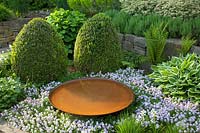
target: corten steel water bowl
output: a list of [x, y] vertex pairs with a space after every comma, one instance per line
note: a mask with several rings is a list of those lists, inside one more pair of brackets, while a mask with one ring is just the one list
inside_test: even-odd
[[66, 82], [57, 87], [50, 92], [49, 98], [52, 105], [56, 108], [60, 110], [71, 114], [82, 115], [86, 115], [90, 116], [97, 115], [103, 115], [113, 113], [121, 110], [127, 107], [132, 103], [134, 99], [134, 95], [131, 89], [125, 85], [115, 81], [106, 79], [94, 78], [84, 78], [86, 79], [71, 80], [73, 81]]

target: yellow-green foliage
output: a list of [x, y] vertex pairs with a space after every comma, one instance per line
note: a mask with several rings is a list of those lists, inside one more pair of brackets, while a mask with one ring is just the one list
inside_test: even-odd
[[76, 40], [74, 54], [74, 63], [77, 69], [83, 72], [96, 72], [100, 71], [104, 72], [111, 71], [118, 69], [120, 66], [121, 57], [122, 53], [121, 54], [121, 49], [117, 33], [115, 29], [114, 29], [110, 18], [105, 15], [101, 13], [96, 15], [87, 21], [85, 23], [80, 29]]
[[162, 61], [162, 57], [163, 53], [166, 43], [167, 38], [168, 36], [168, 32], [165, 31], [166, 26], [164, 27], [163, 28], [163, 23], [155, 25], [151, 25], [149, 29], [144, 33], [145, 35], [146, 42], [147, 46], [147, 54], [149, 59], [152, 64], [160, 63]]
[[10, 19], [14, 17], [14, 13], [3, 5], [1, 3], [0, 5], [0, 21], [5, 21]]
[[62, 40], [56, 31], [52, 27], [51, 25], [44, 20], [40, 18], [36, 18], [32, 20], [26, 25], [25, 25], [16, 38], [15, 42], [14, 42], [11, 53], [11, 58], [12, 68], [17, 75], [18, 76], [19, 76], [21, 80], [25, 81], [29, 81], [37, 83], [41, 83], [48, 82], [53, 80], [57, 80], [65, 74], [66, 74], [67, 60], [67, 52], [65, 49], [64, 44]]
[[91, 16], [99, 12], [100, 12], [110, 9], [114, 8], [118, 9], [120, 5], [120, 2], [117, 0], [68, 0], [68, 4], [71, 9], [76, 10], [77, 10], [90, 16]]

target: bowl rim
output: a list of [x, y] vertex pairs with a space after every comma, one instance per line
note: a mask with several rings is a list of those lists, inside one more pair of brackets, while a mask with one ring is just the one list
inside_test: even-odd
[[[49, 91], [49, 93], [48, 97], [49, 101], [52, 106], [60, 111], [70, 114], [74, 115], [87, 116], [98, 116], [107, 115], [118, 112], [126, 108], [132, 104], [135, 100], [135, 94], [131, 88], [125, 84], [115, 80], [111, 79], [104, 78], [94, 77], [83, 77], [85, 78], [81, 78], [72, 80], [66, 81], [60, 84]], [[55, 90], [64, 85], [67, 84], [79, 81], [81, 81], [82, 80], [102, 80], [116, 83], [120, 85], [125, 87], [130, 93], [128, 94], [130, 94], [132, 98], [129, 103], [125, 106], [121, 107], [121, 109], [107, 113], [95, 114], [83, 114], [70, 112], [64, 111], [55, 106], [52, 102], [51, 98], [50, 98]]]

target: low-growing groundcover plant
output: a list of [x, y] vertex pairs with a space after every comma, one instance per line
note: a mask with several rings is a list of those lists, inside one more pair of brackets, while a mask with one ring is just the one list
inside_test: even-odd
[[3, 77], [5, 78], [0, 78], [0, 112], [2, 112], [4, 110], [9, 108], [17, 103], [24, 98], [25, 98], [24, 91], [25, 93], [24, 89], [24, 85], [21, 84], [18, 78], [8, 77]]
[[200, 103], [200, 57], [197, 55], [193, 53], [194, 54], [187, 54], [186, 56], [174, 57], [169, 61], [165, 62], [162, 63], [152, 67], [153, 71], [154, 72], [148, 76], [153, 79], [155, 83], [156, 83], [163, 89], [163, 93], [170, 96], [185, 99], [190, 99], [196, 102]]
[[12, 46], [11, 51], [11, 60], [12, 68], [13, 70], [20, 79], [21, 80], [26, 82], [27, 81], [35, 83], [47, 83], [50, 81], [57, 80], [61, 78], [67, 74], [67, 54], [68, 54], [63, 42], [61, 38], [54, 28], [48, 23], [44, 20], [40, 18], [34, 18], [26, 25], [23, 28], [17, 36]]
[[[102, 74], [101, 72], [95, 74], [91, 73], [88, 77], [99, 77], [111, 79], [116, 80], [125, 84], [129, 86], [134, 91], [136, 98], [135, 103], [125, 110], [118, 114], [111, 115], [105, 116], [100, 117], [100, 116], [91, 118], [71, 115], [61, 112], [56, 109], [52, 107], [48, 100], [49, 91], [60, 83], [58, 82], [52, 82], [37, 89], [35, 87], [27, 88], [26, 93], [27, 98], [23, 101], [8, 110], [6, 110], [0, 114], [0, 116], [6, 120], [10, 126], [22, 129], [23, 131], [32, 132], [55, 132], [59, 133], [80, 132], [112, 132], [117, 132], [117, 126], [120, 126], [124, 120], [134, 118], [136, 123], [141, 123], [141, 126], [144, 128], [145, 132], [166, 132], [170, 129], [172, 129], [172, 132], [177, 132], [177, 126], [179, 131], [179, 132], [194, 133], [198, 133], [200, 130], [200, 115], [199, 106], [189, 101], [173, 101], [173, 99], [169, 97], [165, 97], [161, 90], [153, 86], [151, 82], [147, 76], [144, 76], [142, 71], [128, 68], [124, 70], [120, 69], [115, 72]], [[122, 117], [124, 113], [128, 114], [126, 117]]]
[[102, 13], [99, 13], [94, 16], [86, 21], [80, 29], [76, 39], [74, 51], [74, 65], [79, 71], [88, 73], [91, 72], [96, 72], [100, 71], [105, 72], [118, 70], [121, 64], [122, 53], [120, 44], [119, 39], [117, 33], [112, 24], [111, 21], [110, 17], [109, 17]]
[[86, 18], [84, 14], [77, 11], [73, 11], [61, 9], [57, 10], [56, 10], [48, 16], [47, 17], [47, 22], [48, 22], [53, 26], [54, 26], [57, 31], [61, 36], [62, 39], [66, 46], [68, 50], [68, 58], [72, 60], [73, 58], [74, 45], [76, 38], [77, 35], [80, 28], [83, 24], [85, 22]]

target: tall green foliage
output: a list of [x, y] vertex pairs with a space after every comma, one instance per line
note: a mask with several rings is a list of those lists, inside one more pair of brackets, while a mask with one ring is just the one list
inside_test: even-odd
[[120, 12], [117, 16], [113, 18], [113, 23], [118, 32], [123, 33], [124, 33], [124, 28], [125, 30], [128, 20], [128, 16], [129, 18], [128, 14], [127, 14], [124, 12]]
[[162, 22], [161, 24], [153, 25], [150, 26], [150, 30], [149, 28], [145, 33], [144, 32], [147, 46], [147, 54], [149, 59], [152, 64], [154, 64], [158, 63], [162, 61], [162, 56], [166, 42], [167, 36], [168, 38], [168, 34], [165, 30], [166, 26], [165, 25], [164, 27]]
[[89, 16], [91, 16], [95, 14], [109, 9], [115, 8], [117, 9], [118, 7], [116, 6], [120, 6], [120, 4], [118, 0], [68, 0], [68, 4], [71, 9], [76, 10], [77, 10], [86, 14]]
[[17, 16], [19, 16], [23, 15], [23, 14], [28, 12], [29, 8], [29, 3], [30, 5], [31, 0], [7, 0], [7, 4], [9, 4], [7, 6], [15, 12]]
[[196, 40], [192, 39], [191, 36], [192, 35], [187, 35], [186, 37], [182, 37], [181, 42], [181, 46], [180, 53], [185, 56], [189, 51], [191, 49], [192, 45], [196, 43]]
[[14, 17], [14, 13], [9, 9], [3, 5], [1, 3], [0, 5], [0, 22], [3, 21], [5, 21], [13, 18]]
[[145, 16], [143, 15], [135, 15], [133, 16], [128, 14], [124, 12], [120, 12], [115, 10], [113, 12], [111, 9], [111, 11], [104, 12], [113, 19], [112, 20], [112, 21], [115, 26], [118, 30], [119, 32], [123, 33], [134, 34], [140, 36], [144, 36], [144, 33], [146, 29], [149, 29], [152, 24], [161, 23], [167, 24], [166, 29], [170, 38], [181, 38], [182, 36], [186, 36], [189, 34], [196, 39], [200, 39], [200, 24], [199, 26], [200, 21], [200, 17], [198, 18], [192, 19], [194, 18], [189, 19], [175, 18], [161, 16], [153, 14]]

